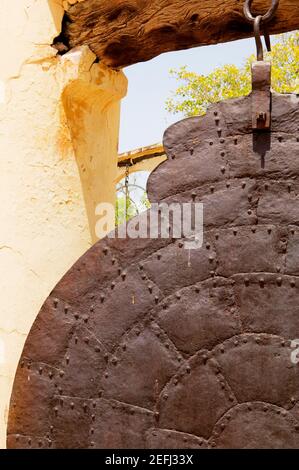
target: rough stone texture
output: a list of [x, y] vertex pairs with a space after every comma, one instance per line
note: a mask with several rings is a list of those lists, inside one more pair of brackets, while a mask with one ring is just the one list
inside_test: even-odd
[[[151, 200], [174, 202], [204, 201], [204, 243], [200, 249], [188, 251], [184, 247], [184, 240], [106, 239], [96, 245], [76, 263], [54, 290], [44, 305], [28, 338], [18, 370], [11, 402], [8, 436], [8, 447], [97, 448], [215, 448], [299, 447], [299, 366], [291, 362], [291, 340], [299, 337], [298, 304], [299, 282], [298, 250], [299, 224], [296, 208], [299, 168], [299, 100], [297, 95], [273, 95], [273, 131], [258, 136], [251, 133], [250, 97], [215, 105], [206, 116], [188, 119], [174, 125], [166, 131], [164, 142], [168, 160], [152, 173], [148, 187]], [[153, 208], [134, 222], [150, 217]]]
[[[68, 7], [63, 35], [68, 39], [70, 47], [84, 44], [88, 45], [101, 61], [112, 67], [122, 67], [150, 59], [164, 52], [183, 49], [203, 45], [220, 43], [252, 36], [253, 32], [252, 26], [246, 22], [243, 12], [243, 1], [231, 0], [148, 0], [141, 1], [132, 0], [85, 0]], [[281, 0], [278, 12], [275, 19], [269, 24], [270, 33], [279, 33], [299, 29], [299, 5], [297, 0]], [[255, 0], [254, 5], [254, 13], [263, 13], [267, 11], [270, 4], [269, 0]]]

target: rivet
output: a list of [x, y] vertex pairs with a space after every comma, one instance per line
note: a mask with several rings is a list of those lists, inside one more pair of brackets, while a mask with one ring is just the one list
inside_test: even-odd
[[165, 399], [163, 400], [168, 400], [168, 398], [169, 398], [167, 394], [164, 394], [163, 398]]
[[175, 386], [178, 385], [179, 381], [176, 377], [173, 382]]
[[225, 156], [225, 152], [223, 151], [222, 150], [220, 154], [223, 158]]
[[56, 417], [58, 414], [58, 407], [55, 407], [54, 410]]
[[282, 136], [278, 136], [278, 141], [281, 142], [282, 142], [283, 139]]
[[170, 347], [169, 343], [165, 343], [165, 347], [166, 349], [170, 349]]
[[77, 321], [80, 317], [78, 313], [74, 313], [76, 314], [74, 316]]
[[179, 242], [179, 245], [178, 243], [179, 248], [183, 248], [184, 247], [184, 243], [183, 242]]
[[154, 286], [150, 285], [148, 287], [149, 292], [152, 293], [153, 291], [153, 287]]
[[90, 432], [93, 436], [94, 432], [94, 428], [91, 428], [90, 431]]
[[224, 174], [226, 170], [226, 168], [225, 167], [221, 167], [221, 173]]
[[93, 441], [90, 443], [91, 447], [94, 447], [95, 445], [95, 443]]
[[84, 323], [88, 323], [89, 319], [89, 316], [86, 315], [83, 317]]
[[239, 344], [238, 339], [237, 341], [236, 339], [234, 343], [234, 344], [236, 348]]
[[260, 287], [263, 288], [265, 284], [265, 279], [264, 278], [260, 278], [259, 281]]
[[221, 429], [224, 430], [226, 427], [225, 423], [222, 423], [221, 425]]
[[211, 146], [213, 146], [213, 141], [210, 141], [209, 144]]
[[41, 367], [39, 367], [39, 373], [41, 376], [43, 372], [43, 368]]
[[219, 238], [219, 234], [215, 234], [215, 239], [218, 240]]
[[85, 337], [84, 340], [85, 343], [88, 344], [89, 344], [90, 339], [87, 337]]
[[236, 137], [234, 140], [234, 144], [237, 145], [238, 143], [238, 139]]
[[112, 258], [112, 265], [115, 265], [116, 263], [116, 259], [114, 258]]
[[105, 296], [102, 294], [100, 297], [101, 303], [104, 303], [105, 299]]
[[209, 262], [212, 263], [213, 263], [213, 262], [215, 259], [213, 255], [209, 256]]
[[246, 187], [246, 182], [243, 182], [242, 184], [242, 188], [245, 189]]
[[42, 441], [38, 441], [39, 448], [40, 447], [42, 447]]
[[238, 232], [235, 228], [233, 231], [234, 236], [237, 236]]
[[122, 345], [122, 350], [125, 351], [127, 350], [127, 345], [125, 344]]
[[234, 396], [232, 395], [229, 396], [229, 401], [233, 402], [234, 400]]
[[59, 373], [60, 377], [63, 377], [64, 375], [64, 371], [61, 370]]
[[121, 275], [121, 271], [122, 272], [121, 268], [118, 268], [118, 275]]
[[31, 446], [32, 442], [32, 441], [29, 437], [28, 441], [28, 445]]
[[214, 111], [214, 116], [218, 116], [218, 112], [216, 111]]
[[254, 226], [251, 230], [253, 234], [254, 233], [255, 234], [256, 233], [256, 229]]
[[245, 285], [248, 286], [249, 286], [250, 282], [249, 278], [245, 278], [244, 281]]
[[269, 189], [269, 185], [267, 184], [264, 185], [265, 190], [268, 190]]
[[115, 367], [118, 363], [118, 362], [117, 358], [114, 357], [111, 362], [112, 362], [112, 363]]
[[155, 298], [155, 303], [158, 304], [159, 302], [159, 298], [157, 295]]
[[250, 405], [248, 405], [247, 409], [249, 410], [247, 411], [252, 411], [252, 406]]
[[78, 344], [79, 338], [77, 336], [74, 338], [75, 344]]
[[140, 270], [142, 271], [144, 268], [143, 264], [140, 264], [139, 267]]
[[214, 449], [216, 447], [216, 443], [213, 441], [212, 443], [211, 441], [211, 445]]
[[57, 308], [59, 300], [58, 302], [58, 299], [54, 299], [53, 304], [54, 304], [54, 308]]
[[192, 193], [192, 195], [191, 195], [194, 202], [197, 196], [197, 194], [196, 193]]
[[252, 215], [252, 210], [248, 210], [248, 215]]
[[176, 297], [179, 301], [181, 299], [181, 295], [178, 293], [177, 292]]
[[87, 412], [88, 408], [87, 404], [85, 402], [83, 405], [83, 409], [85, 413]]
[[116, 284], [114, 283], [116, 282], [112, 282], [111, 285], [111, 289], [113, 290], [114, 289]]
[[158, 260], [161, 260], [162, 256], [161, 254], [158, 254], [157, 257]]
[[145, 274], [143, 273], [141, 277], [143, 279], [141, 280], [146, 280], [146, 278], [147, 278]]
[[268, 407], [266, 406], [264, 406], [263, 411], [266, 412], [268, 411]]
[[296, 285], [295, 281], [293, 279], [290, 283], [290, 284], [293, 289]]
[[50, 371], [48, 375], [51, 380], [53, 377], [53, 373], [51, 372]]
[[222, 143], [222, 145], [225, 141], [224, 137], [223, 139], [222, 137], [220, 140], [220, 143]]
[[200, 289], [197, 285], [195, 288], [195, 291], [197, 294], [200, 293]]
[[126, 271], [125, 273], [124, 271], [121, 276], [123, 280], [125, 280], [127, 275]]
[[280, 277], [278, 278], [277, 279], [277, 285], [280, 286], [282, 285], [282, 278]]
[[210, 188], [211, 193], [214, 193], [215, 188], [216, 187], [212, 186]]
[[223, 354], [225, 351], [224, 347], [222, 345], [220, 348], [221, 353]]
[[191, 367], [189, 366], [186, 367], [186, 371], [189, 375], [191, 372]]
[[50, 427], [50, 432], [52, 433], [54, 431], [54, 427], [52, 424]]
[[285, 341], [282, 341], [281, 344], [282, 347], [285, 347]]
[[103, 250], [104, 255], [107, 255], [108, 254], [108, 250], [109, 249], [105, 248]]
[[164, 304], [163, 305], [163, 309], [166, 310], [168, 305], [166, 303]]
[[269, 235], [272, 233], [272, 229], [270, 228], [269, 227], [267, 231]]
[[65, 306], [64, 310], [65, 314], [67, 314], [69, 310], [69, 307], [67, 306]]
[[68, 365], [70, 361], [70, 357], [68, 355], [66, 358], [66, 362]]
[[288, 184], [288, 190], [290, 193], [292, 188], [291, 184]]
[[136, 329], [135, 332], [136, 336], [139, 336], [141, 333], [139, 329]]
[[227, 189], [229, 189], [231, 185], [230, 184], [228, 181], [226, 184]]
[[206, 243], [206, 248], [208, 251], [211, 247], [210, 243]]

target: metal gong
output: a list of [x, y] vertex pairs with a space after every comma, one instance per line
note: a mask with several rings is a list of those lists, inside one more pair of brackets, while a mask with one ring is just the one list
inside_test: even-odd
[[290, 342], [299, 337], [299, 96], [274, 94], [272, 100], [272, 129], [267, 132], [252, 132], [251, 97], [221, 103], [211, 108], [205, 117], [195, 117], [178, 122], [166, 131], [163, 143], [169, 159], [151, 174], [148, 190], [152, 202], [204, 202], [204, 243], [201, 249], [186, 251], [183, 239], [104, 239], [89, 250], [64, 277], [46, 301], [29, 335], [17, 370], [10, 407], [7, 444], [9, 448], [213, 448], [299, 448], [299, 368]]

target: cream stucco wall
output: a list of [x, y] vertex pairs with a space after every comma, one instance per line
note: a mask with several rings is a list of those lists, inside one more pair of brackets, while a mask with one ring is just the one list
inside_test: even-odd
[[94, 228], [94, 210], [97, 202], [114, 202], [114, 182], [117, 176], [116, 166], [120, 100], [126, 93], [126, 80], [122, 72], [113, 72], [94, 62], [95, 57], [85, 46], [60, 57], [50, 45], [54, 37], [59, 34], [64, 8], [76, 1], [48, 0], [1, 0], [0, 33], [0, 193], [1, 201], [0, 224], [0, 273], [1, 283], [0, 340], [0, 447], [5, 447], [6, 425], [10, 394], [16, 367], [27, 334], [42, 304], [54, 286], [68, 269], [95, 241]]

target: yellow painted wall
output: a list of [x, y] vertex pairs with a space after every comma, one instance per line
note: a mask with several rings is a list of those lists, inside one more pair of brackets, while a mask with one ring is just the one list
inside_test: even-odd
[[[126, 92], [127, 81], [121, 72], [111, 72], [98, 64], [94, 64], [95, 56], [85, 47], [74, 50], [61, 57], [49, 46], [59, 33], [64, 9], [75, 0], [1, 0], [0, 33], [0, 195], [1, 201], [0, 224], [0, 278], [1, 300], [0, 323], [0, 447], [5, 447], [6, 423], [11, 389], [16, 368], [26, 336], [43, 302], [55, 285], [68, 269], [91, 245], [95, 239], [93, 228], [94, 206], [100, 202], [114, 202], [114, 185], [117, 175], [116, 161], [119, 118], [119, 101]], [[83, 96], [77, 91], [84, 90]]]

